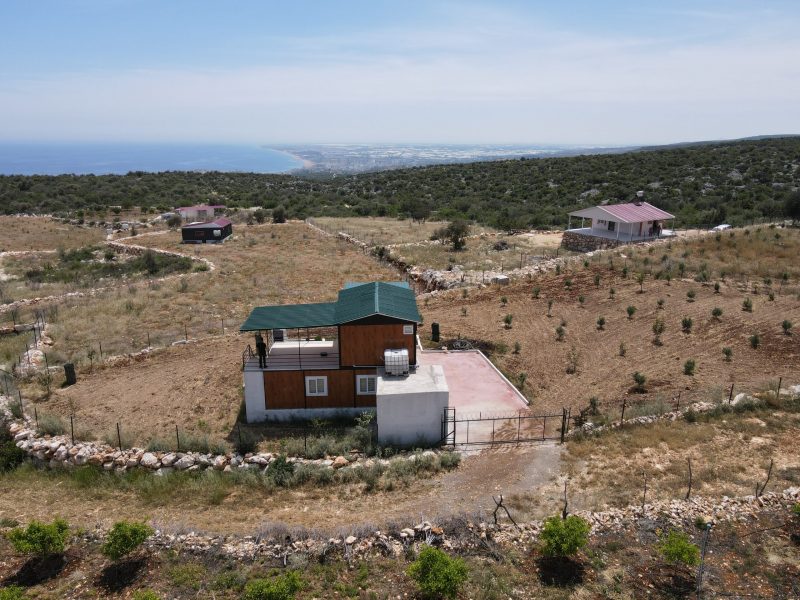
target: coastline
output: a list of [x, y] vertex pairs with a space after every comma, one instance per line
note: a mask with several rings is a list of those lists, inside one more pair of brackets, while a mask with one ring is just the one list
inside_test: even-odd
[[291, 157], [296, 160], [302, 163], [302, 166], [293, 168], [284, 172], [286, 173], [291, 173], [304, 170], [312, 170], [316, 165], [316, 163], [297, 154], [281, 149], [271, 147], [267, 147], [266, 149], [281, 153]]

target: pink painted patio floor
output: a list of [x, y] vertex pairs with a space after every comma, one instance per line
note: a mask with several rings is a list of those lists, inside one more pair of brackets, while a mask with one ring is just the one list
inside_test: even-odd
[[527, 405], [517, 390], [500, 375], [483, 355], [476, 351], [460, 351], [456, 352], [418, 352], [418, 360], [421, 365], [442, 365], [450, 392], [449, 405], [454, 407], [459, 418], [473, 417], [502, 414], [515, 414], [519, 411], [527, 409]]

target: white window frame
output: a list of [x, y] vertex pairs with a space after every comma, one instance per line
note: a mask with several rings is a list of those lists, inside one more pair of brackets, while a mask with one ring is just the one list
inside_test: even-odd
[[[356, 391], [357, 395], [376, 395], [377, 385], [377, 375], [356, 375]], [[367, 391], [361, 391], [361, 382], [365, 380], [372, 380], [372, 391], [369, 390], [369, 384], [367, 384]]]
[[[328, 380], [327, 376], [305, 376], [305, 390], [307, 396], [328, 396]], [[322, 388], [320, 391], [319, 382], [322, 381]], [[312, 382], [314, 391], [312, 391]]]
[[403, 334], [406, 335], [413, 335], [413, 325], [403, 325]]

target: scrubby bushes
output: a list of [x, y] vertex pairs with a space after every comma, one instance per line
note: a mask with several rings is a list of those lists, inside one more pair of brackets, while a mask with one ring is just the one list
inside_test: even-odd
[[303, 588], [303, 582], [298, 572], [294, 571], [290, 571], [281, 575], [277, 575], [270, 578], [256, 579], [252, 580], [246, 584], [241, 600], [291, 600]]
[[549, 557], [562, 558], [573, 556], [588, 543], [588, 535], [591, 529], [588, 523], [580, 517], [571, 514], [565, 519], [555, 516], [546, 519], [540, 537], [542, 554]]
[[468, 570], [462, 559], [449, 557], [445, 552], [431, 546], [427, 546], [421, 550], [418, 558], [408, 567], [408, 574], [417, 584], [423, 597], [432, 599], [443, 598], [453, 599], [457, 597], [459, 590], [466, 580], [468, 575]]
[[67, 522], [58, 518], [48, 525], [34, 520], [25, 528], [16, 528], [10, 531], [7, 536], [12, 545], [17, 552], [42, 557], [63, 553], [69, 536], [69, 530]]
[[12, 586], [8, 587], [4, 587], [0, 588], [0, 600], [24, 600], [25, 596], [24, 589], [18, 586]]
[[102, 553], [112, 560], [117, 561], [128, 555], [139, 547], [149, 536], [153, 534], [153, 529], [144, 523], [121, 521], [114, 524], [107, 536], [106, 540], [101, 549]]
[[658, 549], [667, 562], [692, 566], [699, 564], [700, 558], [700, 552], [698, 546], [692, 543], [689, 539], [688, 535], [680, 531], [672, 530], [660, 540], [657, 546]]

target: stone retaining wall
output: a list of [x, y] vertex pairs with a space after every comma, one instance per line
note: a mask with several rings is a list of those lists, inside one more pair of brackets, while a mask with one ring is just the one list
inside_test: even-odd
[[[102, 442], [92, 441], [77, 441], [73, 444], [67, 435], [39, 435], [29, 417], [15, 420], [9, 408], [14, 400], [0, 394], [0, 426], [7, 428], [17, 446], [27, 453], [29, 457], [51, 468], [69, 468], [86, 465], [92, 465], [108, 471], [122, 472], [135, 468], [144, 468], [159, 476], [175, 471], [213, 470], [229, 472], [235, 469], [253, 469], [263, 471], [278, 458], [278, 453], [252, 453], [242, 454], [230, 452], [225, 454], [210, 454], [195, 452], [151, 452], [138, 448], [120, 450]], [[363, 468], [378, 464], [389, 466], [392, 461], [421, 460], [436, 456], [441, 451], [427, 450], [423, 452], [403, 455], [390, 459], [371, 458], [354, 452], [347, 457], [338, 456], [321, 459], [308, 459], [288, 456], [287, 461], [295, 464], [312, 465], [333, 470]]]
[[616, 240], [595, 236], [580, 234], [569, 231], [565, 231], [562, 238], [561, 246], [570, 250], [584, 253], [598, 250], [615, 248], [624, 244], [624, 242]]

